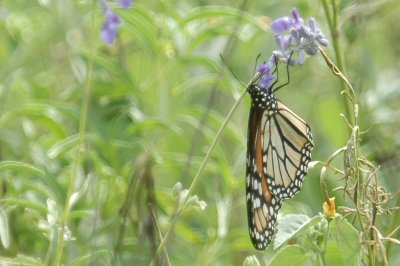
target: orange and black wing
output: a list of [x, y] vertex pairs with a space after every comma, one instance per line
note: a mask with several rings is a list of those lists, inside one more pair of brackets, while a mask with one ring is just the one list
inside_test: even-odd
[[265, 104], [270, 109], [251, 106], [248, 130], [246, 181], [246, 193], [249, 231], [254, 248], [261, 250], [265, 249], [271, 241], [276, 229], [277, 214], [284, 200], [291, 198], [300, 190], [303, 180], [307, 173], [313, 146], [311, 131], [308, 125], [298, 116], [279, 101], [274, 100]]
[[254, 247], [259, 250], [264, 250], [271, 241], [275, 233], [276, 221], [278, 212], [281, 207], [281, 200], [272, 193], [268, 179], [272, 178], [266, 175], [267, 169], [264, 147], [265, 135], [265, 120], [263, 117], [269, 112], [263, 112], [258, 109], [251, 107], [249, 119], [248, 132], [247, 155], [246, 180], [246, 192], [247, 206], [249, 233]]
[[264, 173], [267, 177], [267, 182], [272, 194], [281, 200], [291, 199], [300, 189], [304, 179], [308, 171], [308, 164], [311, 159], [311, 152], [313, 145], [311, 130], [305, 121], [284, 105], [280, 101], [276, 100], [276, 110], [271, 117], [268, 112], [264, 112], [261, 119], [262, 130], [260, 131], [263, 137], [263, 155]]

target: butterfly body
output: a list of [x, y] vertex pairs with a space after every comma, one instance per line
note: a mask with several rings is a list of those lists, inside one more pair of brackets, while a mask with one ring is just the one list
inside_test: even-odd
[[276, 231], [276, 221], [278, 212], [284, 200], [291, 198], [300, 190], [302, 183], [307, 172], [313, 146], [311, 131], [308, 124], [272, 95], [272, 88], [262, 89], [256, 85], [251, 85], [248, 90], [252, 100], [249, 118], [247, 152], [246, 181], [246, 194], [250, 237], [255, 248], [261, 250], [265, 249], [271, 241]]

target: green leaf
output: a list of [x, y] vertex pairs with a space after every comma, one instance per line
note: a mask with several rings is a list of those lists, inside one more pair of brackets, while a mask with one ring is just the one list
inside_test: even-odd
[[49, 158], [53, 159], [55, 158], [64, 152], [67, 151], [76, 146], [79, 140], [79, 135], [77, 134], [70, 136], [57, 142], [49, 149], [47, 155], [48, 153]]
[[292, 215], [287, 215], [281, 218], [278, 225], [278, 231], [273, 245], [274, 249], [277, 249], [289, 240], [302, 231], [307, 229], [316, 224], [321, 220], [321, 216], [316, 216], [313, 218], [309, 218], [308, 216], [301, 214], [290, 214]]
[[59, 121], [64, 118], [72, 119], [76, 119], [75, 115], [68, 109], [61, 106], [57, 106], [48, 104], [38, 103], [29, 103], [18, 108], [14, 110], [9, 111], [3, 114], [0, 118], [0, 129], [6, 128], [9, 123], [18, 119], [26, 117], [30, 119], [35, 125], [39, 124], [43, 125], [46, 129], [50, 130], [55, 136], [63, 138], [67, 136], [64, 125]]
[[305, 249], [298, 245], [288, 245], [290, 246], [286, 246], [278, 251], [274, 256], [270, 262], [269, 266], [281, 266], [304, 265], [308, 257], [308, 255]]
[[91, 264], [91, 263], [95, 257], [103, 258], [105, 262], [112, 258], [112, 252], [111, 254], [110, 250], [100, 250], [80, 257], [72, 261], [69, 265], [70, 266], [88, 265]]
[[260, 266], [260, 264], [256, 256], [252, 255], [254, 256], [250, 256], [246, 257], [245, 262], [244, 260], [243, 266]]
[[333, 241], [328, 241], [326, 248], [325, 258], [327, 266], [328, 265], [345, 265], [344, 262], [345, 262], [342, 257], [340, 253], [340, 251], [337, 244]]
[[23, 199], [16, 197], [10, 197], [0, 200], [3, 202], [12, 205], [16, 205], [22, 208], [22, 207], [25, 208], [34, 210], [39, 212], [40, 213], [45, 213], [47, 212], [47, 208], [44, 204], [40, 203], [30, 200]]
[[27, 256], [22, 255], [18, 254], [16, 258], [12, 258], [0, 257], [0, 264], [3, 265], [23, 265], [36, 266], [40, 266], [45, 265], [39, 261], [35, 258]]
[[254, 15], [242, 11], [234, 8], [219, 6], [206, 6], [192, 9], [184, 19], [180, 21], [181, 25], [182, 26], [192, 22], [197, 21], [203, 19], [207, 20], [213, 17], [217, 17], [226, 18], [230, 17], [236, 20], [238, 19], [242, 19], [246, 22], [258, 27], [263, 30], [261, 23], [257, 19]]
[[140, 44], [143, 50], [146, 50], [149, 54], [153, 56], [157, 55], [158, 47], [159, 43], [159, 39], [157, 39], [157, 28], [154, 22], [154, 15], [151, 11], [140, 6], [136, 6], [131, 12], [118, 12], [118, 14], [124, 21], [124, 26], [122, 30], [126, 28], [128, 32], [125, 34], [135, 37], [135, 41]]
[[33, 166], [22, 162], [12, 161], [2, 161], [4, 162], [0, 162], [0, 170], [3, 170], [7, 169], [20, 171], [33, 172], [31, 173], [37, 174], [44, 175], [44, 172], [41, 170]]
[[69, 200], [69, 206], [71, 209], [74, 205], [85, 193], [86, 192], [90, 182], [91, 182], [92, 178], [89, 176], [83, 183], [78, 191], [71, 194], [71, 196]]
[[6, 212], [1, 208], [0, 209], [0, 237], [2, 245], [7, 249], [9, 248], [9, 231], [8, 220]]
[[361, 247], [359, 241], [359, 233], [347, 220], [340, 216], [331, 221], [329, 230], [330, 236], [327, 247], [325, 255], [325, 259], [329, 265], [339, 265], [334, 263], [337, 261], [339, 262], [338, 258], [340, 258], [340, 264], [345, 265], [359, 265]]

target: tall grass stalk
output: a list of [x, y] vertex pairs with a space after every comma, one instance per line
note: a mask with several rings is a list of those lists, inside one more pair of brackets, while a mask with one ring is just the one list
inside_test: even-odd
[[[85, 82], [83, 88], [83, 94], [80, 118], [79, 127], [78, 143], [76, 149], [76, 154], [72, 163], [72, 170], [70, 173], [69, 185], [63, 211], [61, 216], [60, 227], [58, 231], [58, 240], [54, 265], [61, 265], [62, 263], [63, 252], [65, 244], [64, 232], [65, 228], [68, 228], [69, 218], [71, 210], [71, 197], [73, 194], [76, 187], [76, 181], [83, 153], [85, 150], [84, 148], [86, 131], [86, 127], [88, 119], [88, 114], [89, 102], [92, 78], [93, 67], [94, 49], [89, 49], [90, 50], [87, 63], [87, 72]], [[94, 33], [96, 32], [95, 17], [95, 12], [92, 12], [90, 30], [91, 34], [91, 38], [89, 38], [89, 46], [92, 48], [95, 46], [97, 36]], [[93, 1], [93, 10], [96, 10], [96, 1]]]

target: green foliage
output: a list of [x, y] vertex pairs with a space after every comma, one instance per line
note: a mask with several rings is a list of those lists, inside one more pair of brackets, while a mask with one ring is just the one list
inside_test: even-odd
[[0, 236], [1, 242], [4, 248], [7, 249], [8, 249], [10, 244], [9, 233], [9, 227], [8, 220], [6, 212], [2, 209], [0, 209]]
[[325, 252], [325, 259], [328, 265], [337, 265], [337, 263], [344, 265], [359, 265], [361, 247], [359, 241], [359, 234], [357, 230], [345, 219], [341, 217], [336, 217], [330, 224], [329, 233], [332, 238], [328, 241], [327, 246]]
[[278, 231], [280, 232], [276, 237], [273, 246], [275, 250], [280, 247], [285, 243], [289, 241], [302, 231], [308, 229], [313, 226], [317, 223], [321, 221], [321, 217], [317, 216], [313, 218], [310, 218], [305, 215], [296, 214], [287, 215], [281, 218], [278, 227]]
[[291, 245], [283, 248], [278, 252], [275, 254], [271, 261], [270, 265], [274, 266], [281, 265], [289, 266], [290, 265], [303, 265], [306, 263], [307, 257], [308, 256], [306, 251], [303, 247], [296, 245]]
[[255, 256], [248, 256], [250, 257], [246, 257], [245, 262], [244, 260], [243, 266], [260, 266], [260, 264], [258, 260]]
[[[116, 43], [110, 46], [104, 45], [99, 36], [104, 17], [98, 1], [6, 1], [0, 7], [0, 174], [0, 265], [150, 265], [320, 265], [399, 264], [399, 192], [399, 141], [396, 133], [400, 127], [398, 109], [400, 102], [398, 52], [399, 5], [398, 1], [364, 2], [341, 1], [335, 13], [324, 14], [324, 2], [302, 1], [286, 3], [267, 1], [235, 3], [229, 1], [136, 1], [130, 10], [121, 9], [112, 1], [107, 2], [122, 19]], [[358, 101], [358, 120], [353, 124], [354, 107], [340, 92], [347, 89], [332, 73], [320, 56], [307, 59], [305, 66], [291, 68], [291, 83], [276, 96], [307, 121], [313, 130], [315, 146], [312, 159], [318, 161], [305, 180], [302, 190], [295, 198], [284, 204], [274, 244], [262, 253], [254, 250], [248, 236], [244, 178], [247, 122], [249, 99], [245, 97], [240, 101], [245, 84], [251, 79], [258, 53], [264, 61], [275, 48], [274, 38], [267, 26], [273, 19], [287, 14], [292, 6], [297, 6], [304, 17], [314, 16], [326, 33], [337, 27], [332, 44], [326, 51], [353, 85]], [[324, 200], [319, 179], [321, 166], [327, 171], [324, 177], [329, 195], [336, 197], [338, 214], [331, 221], [320, 214]], [[353, 129], [345, 123], [339, 113], [347, 117]], [[227, 115], [236, 102], [236, 110]], [[337, 157], [330, 158], [338, 150]]]

